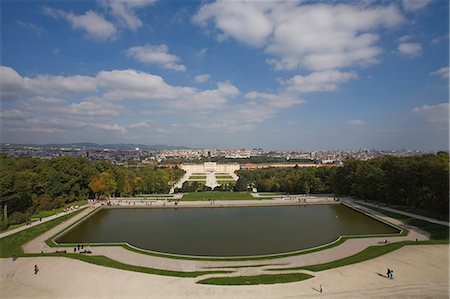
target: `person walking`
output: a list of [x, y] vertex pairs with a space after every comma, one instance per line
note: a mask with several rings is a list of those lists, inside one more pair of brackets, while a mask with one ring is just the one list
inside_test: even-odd
[[388, 267], [387, 272], [387, 278], [390, 278], [391, 274], [391, 271]]
[[395, 271], [391, 270], [390, 271], [390, 279], [393, 279], [393, 272]]
[[322, 283], [319, 288], [319, 292], [322, 293], [323, 292], [322, 285]]
[[39, 271], [39, 269], [37, 265], [35, 265], [34, 268], [34, 274], [36, 275]]

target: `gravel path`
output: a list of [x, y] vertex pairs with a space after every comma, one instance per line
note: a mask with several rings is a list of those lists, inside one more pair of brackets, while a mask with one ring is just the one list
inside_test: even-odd
[[[195, 284], [195, 279], [166, 277], [119, 270], [94, 265], [70, 259], [49, 257], [33, 258], [20, 258], [14, 262], [9, 259], [0, 259], [0, 288], [2, 298], [150, 298], [212, 298], [231, 298], [236, 299], [247, 298], [269, 299], [280, 298], [409, 298], [448, 298], [449, 285], [448, 262], [449, 245], [424, 245], [422, 246], [407, 246], [391, 253], [365, 262], [326, 271], [318, 272], [314, 278], [304, 281], [284, 284], [249, 286], [212, 286]], [[390, 280], [384, 277], [387, 267], [394, 270], [394, 279]], [[33, 268], [36, 263], [41, 270], [34, 276]], [[323, 294], [317, 291], [322, 284]]]

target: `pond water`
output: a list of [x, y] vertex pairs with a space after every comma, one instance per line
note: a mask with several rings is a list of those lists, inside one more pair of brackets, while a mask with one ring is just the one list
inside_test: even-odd
[[98, 243], [125, 242], [140, 248], [167, 253], [203, 256], [240, 256], [274, 254], [310, 248], [334, 241], [342, 235], [384, 234], [399, 233], [396, 229], [345, 206], [334, 205], [279, 206], [275, 207], [205, 208], [135, 208], [105, 208], [95, 213], [71, 230], [59, 237], [56, 241], [60, 243]]

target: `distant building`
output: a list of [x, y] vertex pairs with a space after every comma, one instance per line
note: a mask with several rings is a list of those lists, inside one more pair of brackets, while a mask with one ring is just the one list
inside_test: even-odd
[[200, 173], [207, 172], [234, 172], [240, 169], [240, 165], [236, 163], [222, 164], [218, 164], [215, 162], [206, 162], [202, 164], [181, 164], [179, 167], [187, 172], [191, 172], [195, 173], [196, 172]]

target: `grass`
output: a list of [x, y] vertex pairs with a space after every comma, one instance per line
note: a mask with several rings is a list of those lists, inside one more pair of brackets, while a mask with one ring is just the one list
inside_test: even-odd
[[86, 255], [82, 254], [70, 253], [60, 254], [62, 253], [54, 254], [38, 254], [34, 256], [56, 256], [72, 258], [78, 260], [93, 264], [107, 267], [117, 269], [142, 273], [158, 275], [177, 277], [196, 277], [209, 274], [224, 274], [233, 273], [233, 271], [194, 271], [188, 272], [159, 269], [145, 267], [127, 264], [116, 261], [104, 256]]
[[170, 194], [139, 194], [135, 196], [138, 197], [160, 197], [158, 198], [162, 197], [166, 197], [171, 198], [174, 196]]
[[401, 221], [405, 224], [414, 226], [429, 233], [430, 233], [430, 240], [449, 240], [449, 227], [437, 224], [432, 223], [407, 216], [384, 210], [380, 208], [376, 208], [371, 206], [367, 206], [362, 204], [360, 204], [367, 207], [373, 210], [381, 213], [389, 217], [397, 219]]
[[196, 282], [200, 284], [223, 285], [250, 285], [269, 284], [284, 283], [300, 281], [308, 279], [314, 277], [308, 274], [300, 273], [290, 273], [288, 274], [265, 275], [253, 276], [248, 276], [226, 277], [215, 277], [202, 280]]
[[236, 182], [233, 180], [217, 180], [218, 185], [219, 184], [223, 184], [234, 183]]
[[80, 206], [85, 205], [87, 204], [87, 200], [81, 200], [67, 204], [63, 207], [47, 211], [42, 211], [32, 215], [31, 218], [31, 219], [35, 220], [36, 219], [48, 217], [56, 214], [59, 213], [63, 212], [64, 209], [69, 207], [72, 206]]
[[174, 255], [144, 250], [138, 248], [132, 247], [127, 244], [122, 244], [121, 246], [126, 249], [135, 252], [142, 254], [153, 256], [184, 260], [210, 261], [243, 261], [266, 260], [275, 259], [280, 258], [307, 254], [319, 251], [337, 246], [343, 243], [349, 237], [342, 237], [341, 239], [331, 244], [325, 245], [326, 246], [311, 249], [300, 252], [294, 252], [278, 254], [263, 256], [235, 257], [226, 258], [204, 257], [188, 256], [178, 255]]
[[83, 210], [79, 210], [68, 215], [65, 215], [47, 222], [38, 225], [0, 239], [0, 257], [4, 258], [7, 257], [11, 257], [14, 252], [18, 256], [23, 256], [24, 254], [22, 247], [25, 244], [43, 233], [59, 224], [76, 215], [80, 213]]
[[215, 178], [218, 179], [233, 179], [233, 177], [228, 175], [215, 175]]
[[258, 264], [256, 265], [238, 265], [232, 266], [234, 265], [228, 266], [220, 266], [202, 267], [205, 269], [215, 269], [219, 268], [222, 269], [226, 268], [226, 269], [251, 268], [269, 266], [281, 266], [286, 264]]
[[196, 176], [190, 176], [189, 179], [206, 179], [206, 176], [194, 175]]
[[371, 246], [356, 254], [345, 258], [326, 263], [307, 266], [296, 267], [288, 268], [283, 268], [267, 269], [267, 271], [284, 271], [303, 270], [307, 270], [316, 272], [340, 267], [349, 265], [361, 262], [375, 258], [386, 254], [401, 248], [408, 245], [440, 244], [448, 244], [448, 240], [434, 240], [430, 241], [406, 241], [394, 243], [382, 246]]
[[182, 200], [209, 200], [207, 199], [216, 200], [253, 200], [256, 199], [249, 194], [251, 193], [245, 192], [236, 192], [222, 191], [224, 192], [216, 191], [208, 191], [206, 192], [202, 192], [188, 193], [183, 195]]

